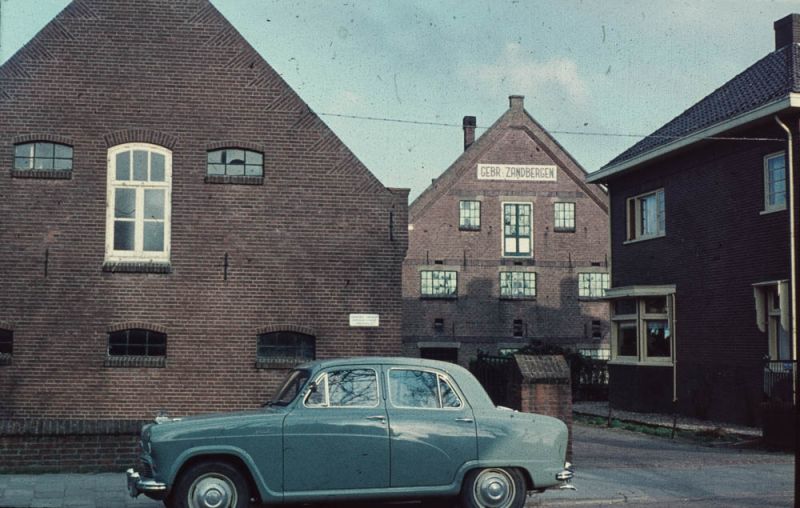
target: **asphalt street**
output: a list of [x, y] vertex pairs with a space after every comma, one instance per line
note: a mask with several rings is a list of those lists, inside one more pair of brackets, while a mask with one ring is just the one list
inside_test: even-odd
[[[774, 453], [734, 446], [713, 447], [649, 436], [622, 430], [593, 427], [576, 424], [574, 430], [575, 491], [559, 490], [529, 496], [527, 507], [605, 506], [622, 504], [632, 507], [663, 507], [685, 505], [692, 507], [793, 507], [793, 456], [785, 453]], [[124, 475], [117, 473], [91, 475], [0, 475], [0, 508], [156, 508], [164, 506], [141, 496], [135, 500], [126, 496]], [[313, 505], [308, 508], [355, 508], [399, 506], [398, 504], [350, 503], [346, 505]], [[453, 504], [444, 502], [429, 502], [424, 507], [449, 508]]]

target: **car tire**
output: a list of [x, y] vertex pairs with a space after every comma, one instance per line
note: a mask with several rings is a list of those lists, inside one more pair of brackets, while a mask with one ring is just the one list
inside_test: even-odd
[[526, 502], [527, 492], [525, 479], [519, 470], [512, 468], [487, 468], [470, 471], [466, 476], [461, 490], [460, 499], [462, 508], [522, 508]]
[[250, 504], [250, 488], [247, 480], [238, 468], [227, 462], [216, 461], [200, 462], [190, 467], [180, 475], [166, 503], [169, 508], [248, 508]]

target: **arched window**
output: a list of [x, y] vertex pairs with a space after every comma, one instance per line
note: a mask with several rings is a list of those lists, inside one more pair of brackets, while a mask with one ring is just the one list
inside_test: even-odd
[[172, 156], [169, 150], [155, 145], [143, 144], [127, 144], [114, 147], [109, 150], [108, 162], [106, 256], [106, 261], [168, 261], [170, 249], [171, 185]]
[[143, 329], [127, 329], [110, 332], [108, 338], [108, 357], [123, 356], [166, 356], [166, 342], [167, 336], [165, 333]]
[[294, 365], [315, 359], [315, 337], [302, 333], [290, 331], [280, 331], [260, 334], [258, 338], [257, 351], [257, 363], [262, 366], [269, 364], [289, 364]]
[[73, 168], [73, 148], [67, 145], [49, 142], [34, 142], [30, 143], [23, 143], [15, 145], [14, 170], [21, 171], [71, 171]]
[[207, 163], [207, 176], [252, 176], [259, 177], [263, 176], [263, 154], [258, 152], [237, 148], [228, 148], [208, 152]]

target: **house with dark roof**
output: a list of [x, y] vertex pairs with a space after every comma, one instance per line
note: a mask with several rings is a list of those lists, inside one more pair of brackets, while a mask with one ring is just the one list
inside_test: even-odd
[[792, 369], [797, 369], [796, 326], [791, 316], [796, 315], [796, 241], [791, 240], [796, 222], [792, 173], [800, 144], [800, 15], [793, 14], [774, 23], [776, 49], [591, 175], [588, 181], [607, 185], [610, 197], [611, 245], [611, 287], [606, 295], [610, 302], [611, 322], [610, 401], [613, 408], [678, 413], [754, 425], [763, 419], [763, 401], [792, 404]]
[[535, 342], [564, 346], [602, 357], [607, 351], [608, 324], [606, 303], [601, 299], [608, 284], [607, 259], [607, 195], [601, 186], [587, 183], [585, 169], [525, 110], [522, 96], [510, 96], [508, 109], [476, 140], [476, 117], [464, 116], [464, 152], [409, 207], [409, 247], [403, 270], [403, 350], [406, 355], [443, 359], [467, 365], [480, 351], [494, 355], [510, 353]]
[[0, 470], [40, 468], [120, 468], [133, 462], [140, 422], [164, 410], [172, 416], [258, 407], [269, 399], [290, 368], [309, 359], [361, 355], [397, 355], [401, 349], [401, 267], [406, 251], [407, 190], [385, 188], [208, 0], [74, 0], [0, 68], [0, 340]]

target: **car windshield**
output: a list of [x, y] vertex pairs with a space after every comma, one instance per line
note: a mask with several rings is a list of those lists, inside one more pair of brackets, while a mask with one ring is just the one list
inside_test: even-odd
[[294, 400], [301, 391], [309, 378], [310, 372], [306, 370], [298, 370], [300, 369], [291, 371], [286, 379], [278, 390], [273, 398], [269, 403], [269, 405], [286, 406]]

